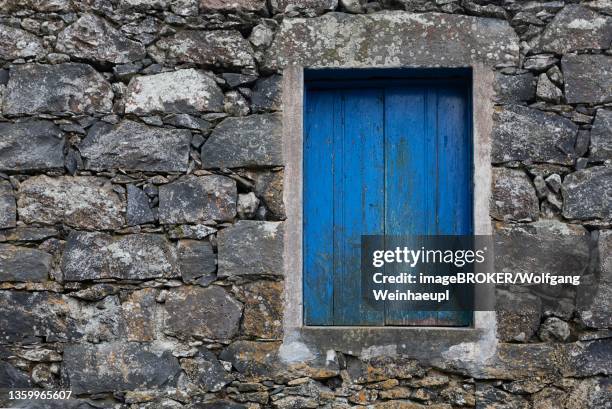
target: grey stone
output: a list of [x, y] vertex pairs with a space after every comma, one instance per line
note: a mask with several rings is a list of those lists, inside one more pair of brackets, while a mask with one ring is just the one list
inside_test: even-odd
[[161, 54], [159, 59], [163, 60], [201, 64], [207, 66], [219, 66], [225, 68], [254, 68], [255, 62], [251, 46], [238, 31], [228, 30], [202, 31], [183, 30], [172, 36], [163, 38], [156, 43], [156, 47]]
[[188, 338], [192, 337], [219, 340], [231, 339], [237, 333], [240, 319], [242, 314], [242, 305], [233, 298], [221, 287], [214, 285], [207, 288], [203, 288], [196, 286], [184, 286], [169, 291], [165, 304], [167, 314], [164, 326], [166, 331], [180, 338]]
[[538, 55], [530, 56], [526, 58], [523, 65], [525, 69], [526, 69], [538, 72], [545, 71], [547, 70], [556, 64], [558, 60], [554, 54], [540, 54]]
[[[182, 366], [189, 378], [200, 388], [206, 392], [218, 392], [227, 384], [234, 380], [234, 378], [231, 373], [227, 372], [223, 366], [218, 360], [214, 354], [204, 349], [202, 349], [194, 359], [186, 359], [182, 360]], [[222, 406], [223, 409], [229, 406]]]
[[562, 184], [561, 176], [557, 174], [553, 174], [551, 175], [545, 179], [546, 183], [553, 191], [557, 193], [560, 192]]
[[234, 180], [224, 176], [216, 175], [196, 176], [188, 175], [168, 184], [159, 187], [159, 215], [160, 223], [165, 224], [197, 223], [212, 220], [224, 221], [233, 219], [236, 214], [237, 188]]
[[[475, 396], [479, 408], [496, 409], [500, 408], [515, 409], [527, 409], [531, 408], [531, 404], [526, 398], [519, 395], [513, 395], [496, 388], [492, 385], [484, 383], [477, 383]], [[502, 407], [497, 404], [502, 402], [503, 403]]]
[[347, 363], [347, 370], [351, 380], [356, 383], [361, 384], [372, 382], [378, 382], [393, 378], [400, 379], [410, 379], [423, 372], [417, 360], [401, 357], [394, 357], [382, 355], [363, 360], [355, 359], [349, 359]]
[[124, 64], [144, 58], [146, 53], [143, 45], [136, 41], [131, 40], [105, 20], [92, 14], [85, 14], [58, 34], [56, 49], [61, 52], [80, 59], [89, 60], [103, 63]]
[[113, 285], [109, 284], [95, 284], [79, 291], [71, 292], [69, 295], [72, 297], [89, 301], [98, 301], [103, 299], [110, 295], [113, 295], [119, 292], [119, 288]]
[[538, 80], [536, 93], [537, 97], [545, 101], [557, 104], [561, 102], [563, 95], [562, 91], [550, 80], [546, 73], [541, 73]]
[[363, 4], [364, 2], [360, 0], [340, 0], [339, 2], [346, 11], [350, 13], [362, 13], [364, 10]]
[[612, 159], [612, 110], [598, 109], [592, 126], [590, 137], [590, 157], [594, 159], [605, 160]]
[[530, 101], [535, 99], [535, 79], [532, 73], [525, 73], [517, 75], [505, 75], [500, 73], [496, 73], [495, 81], [496, 87], [496, 97], [497, 101], [505, 103], [518, 103], [524, 101]]
[[[519, 225], [498, 226], [495, 231], [495, 271], [506, 273], [532, 273], [556, 275], [579, 275], [586, 271], [589, 261], [589, 236], [583, 226], [562, 223], [554, 220], [541, 220], [535, 223]], [[547, 291], [553, 291], [550, 287]]]
[[239, 217], [243, 219], [247, 219], [252, 218], [255, 214], [260, 202], [256, 195], [252, 191], [247, 194], [239, 194], [238, 199], [237, 212]]
[[257, 81], [253, 89], [253, 94], [251, 98], [253, 112], [259, 112], [280, 110], [282, 103], [281, 87], [282, 77], [279, 75], [274, 75], [269, 77], [260, 79]]
[[224, 110], [228, 115], [235, 116], [243, 116], [248, 115], [250, 111], [249, 104], [245, 97], [241, 93], [237, 91], [230, 91], [225, 94], [224, 105]]
[[62, 133], [59, 128], [49, 121], [33, 120], [28, 120], [23, 122], [13, 123], [0, 123], [0, 170], [21, 171], [26, 171], [63, 168], [64, 164], [64, 151], [65, 141]]
[[117, 342], [94, 345], [82, 344], [69, 344], [64, 349], [64, 365], [63, 370], [71, 390], [76, 394], [91, 394], [126, 390], [145, 389], [151, 389], [174, 385], [180, 373], [180, 366], [178, 360], [172, 356], [172, 352], [164, 345], [155, 343], [149, 344]]
[[568, 323], [556, 317], [548, 317], [544, 322], [539, 329], [538, 334], [539, 338], [544, 342], [565, 341], [569, 338], [570, 334], [570, 328]]
[[31, 248], [14, 246], [9, 244], [0, 244], [0, 282], [5, 281], [28, 282], [42, 282], [47, 281], [51, 268], [52, 256], [46, 252]]
[[565, 344], [564, 351], [568, 362], [563, 369], [562, 374], [567, 377], [588, 377], [598, 375], [610, 375], [612, 372], [612, 338], [606, 338], [589, 342], [569, 344]]
[[277, 13], [280, 13], [297, 10], [311, 10], [320, 14], [326, 11], [334, 10], [338, 4], [338, 0], [271, 0], [272, 10]]
[[555, 65], [548, 69], [546, 73], [550, 80], [557, 85], [563, 85], [564, 81], [563, 75], [561, 71], [557, 65]]
[[263, 114], [261, 115], [253, 115], [242, 118], [226, 118], [220, 124], [216, 126], [211, 135], [202, 148], [202, 163], [205, 168], [225, 168], [248, 167], [283, 166], [282, 147], [282, 126], [280, 114]]
[[497, 220], [512, 221], [532, 221], [537, 220], [539, 212], [539, 204], [534, 187], [525, 172], [521, 170], [502, 168], [493, 168], [493, 187], [491, 201], [491, 216]]
[[270, 275], [277, 276], [283, 274], [283, 227], [281, 222], [266, 222], [241, 220], [232, 226], [218, 232], [217, 236], [218, 244], [218, 276], [234, 278], [245, 275]]
[[612, 185], [610, 181], [612, 177], [612, 168], [606, 167], [592, 167], [569, 174], [565, 177], [562, 189], [564, 203], [563, 214], [566, 218], [582, 220], [597, 219], [610, 220], [612, 217]]
[[222, 76], [223, 78], [231, 88], [242, 86], [249, 85], [256, 81], [258, 77], [255, 75], [242, 74], [232, 73], [223, 73]]
[[565, 94], [567, 102], [571, 104], [580, 103], [587, 103], [594, 104], [612, 101], [612, 56], [602, 55], [577, 55], [567, 54], [562, 59], [562, 68], [565, 78]]
[[64, 296], [48, 292], [21, 292], [0, 290], [0, 339], [2, 343], [22, 343], [27, 344], [39, 342], [42, 337], [48, 342], [66, 341], [74, 330], [73, 323], [65, 318], [70, 314], [69, 306]]
[[539, 46], [537, 48], [538, 51], [547, 52], [552, 52], [558, 54], [564, 54], [571, 51], [590, 49], [605, 49], [609, 48], [612, 41], [612, 17], [601, 15], [579, 4], [569, 4], [562, 9], [546, 27], [540, 38]]
[[[202, 132], [207, 132], [210, 128], [210, 123], [203, 119], [187, 114], [176, 114], [164, 118], [164, 123], [179, 127], [190, 129], [199, 130]], [[194, 139], [198, 137], [198, 135], [194, 135], [192, 139], [192, 144], [194, 144]], [[198, 148], [201, 144], [197, 146]], [[201, 134], [199, 137], [201, 138]], [[202, 140], [203, 143], [203, 137]]]
[[612, 316], [610, 313], [612, 306], [612, 230], [604, 230], [600, 231], [597, 249], [599, 258], [598, 269], [599, 276], [595, 288], [586, 287], [584, 291], [578, 293], [578, 298], [577, 302], [580, 314], [581, 321], [587, 326], [593, 328], [599, 328], [603, 329], [612, 327]]
[[33, 223], [50, 224], [63, 223], [72, 227], [86, 229], [100, 229], [107, 230], [119, 228], [123, 225], [125, 206], [123, 202], [113, 190], [108, 179], [93, 176], [61, 177], [53, 178], [43, 175], [30, 178], [21, 183], [19, 190], [18, 203], [18, 211], [20, 219], [26, 223]]
[[151, 209], [148, 197], [141, 189], [131, 184], [127, 186], [127, 213], [126, 211], [127, 224], [131, 226], [155, 222], [155, 217]]
[[48, 238], [57, 236], [58, 232], [55, 228], [39, 227], [20, 226], [15, 228], [2, 230], [0, 232], [0, 242], [5, 242], [9, 241], [16, 242], [41, 241]]
[[65, 250], [62, 259], [62, 270], [66, 281], [80, 281], [113, 278], [117, 279], [138, 280], [178, 276], [178, 269], [175, 250], [163, 235], [146, 233], [125, 235], [116, 237], [103, 233], [93, 233], [72, 231], [68, 237]]
[[149, 126], [129, 120], [124, 120], [115, 126], [101, 122], [93, 126], [86, 137], [78, 147], [84, 160], [84, 168], [90, 170], [109, 170], [119, 168], [126, 170], [136, 170], [156, 172], [184, 172], [187, 168], [191, 137], [191, 133], [187, 130], [161, 128]]
[[266, 6], [266, 0], [234, 0], [230, 2], [223, 0], [200, 0], [200, 9], [202, 10], [219, 11], [223, 10], [232, 11], [240, 10], [241, 11], [258, 11], [264, 9]]
[[284, 174], [283, 170], [277, 171], [260, 170], [262, 171], [249, 171], [245, 173], [246, 177], [254, 181], [254, 190], [256, 194], [264, 203], [267, 208], [271, 211], [273, 218], [280, 220], [284, 219], [285, 215], [283, 196], [283, 182]]
[[112, 106], [113, 94], [111, 85], [105, 80], [103, 76], [88, 65], [75, 63], [65, 63], [54, 65], [46, 65], [30, 64], [14, 66], [10, 70], [10, 76], [4, 100], [4, 114], [15, 115], [45, 113], [62, 113], [83, 114], [110, 113]]
[[16, 204], [12, 186], [10, 182], [2, 180], [0, 180], [0, 229], [4, 229], [8, 228], [15, 227], [16, 223]]
[[201, 224], [195, 225], [182, 225], [176, 226], [169, 230], [168, 234], [171, 239], [191, 239], [200, 240], [209, 236], [217, 231], [215, 228]]
[[[506, 21], [480, 18], [468, 16], [432, 13], [415, 14], [406, 12], [395, 11], [363, 15], [353, 15], [341, 13], [328, 13], [321, 17], [304, 19], [284, 19], [267, 56], [266, 66], [272, 68], [299, 65], [311, 67], [359, 67], [389, 65], [396, 66], [437, 66], [443, 61], [443, 66], [463, 66], [478, 62], [484, 62], [490, 65], [509, 63], [516, 65], [519, 53], [518, 38]], [[402, 47], [388, 47], [398, 38], [402, 39]]]
[[590, 138], [591, 138], [589, 130], [579, 130], [577, 135], [575, 149], [576, 156], [579, 157], [584, 156], [588, 152], [590, 143]]
[[34, 35], [24, 30], [6, 25], [0, 24], [0, 60], [12, 60], [20, 58], [25, 58], [38, 56], [44, 53], [44, 48], [40, 40]]
[[185, 69], [153, 75], [137, 77], [132, 79], [129, 85], [125, 105], [126, 113], [133, 113], [140, 115], [154, 113], [194, 113], [198, 112], [223, 111], [223, 94], [213, 77], [209, 74], [203, 71], [192, 69]]
[[183, 281], [190, 283], [203, 276], [208, 276], [213, 275], [216, 270], [217, 260], [216, 254], [213, 251], [210, 241], [192, 240], [180, 240], [177, 245], [177, 250], [178, 260]]
[[264, 23], [265, 24], [260, 24], [254, 27], [249, 37], [249, 41], [256, 47], [265, 47], [269, 46], [272, 41], [274, 36], [274, 32], [271, 27]]
[[498, 108], [494, 114], [494, 127], [492, 135], [492, 162], [498, 163], [529, 160], [535, 162], [569, 164], [573, 163], [572, 156], [566, 152], [573, 149], [578, 128], [569, 120], [558, 115], [546, 113], [535, 109], [517, 105], [510, 105]]
[[27, 389], [32, 387], [31, 381], [28, 375], [24, 372], [19, 370], [7, 362], [0, 361], [0, 388], [13, 389]]
[[247, 409], [247, 406], [242, 404], [226, 400], [215, 400], [215, 401], [203, 403], [199, 404], [197, 408], [193, 409]]

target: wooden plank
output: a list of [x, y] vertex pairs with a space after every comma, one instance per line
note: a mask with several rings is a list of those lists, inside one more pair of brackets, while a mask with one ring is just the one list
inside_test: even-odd
[[[468, 96], [466, 91], [458, 87], [447, 87], [439, 87], [437, 124], [438, 134], [438, 157], [442, 159], [442, 163], [438, 168], [438, 190], [437, 211], [438, 217], [437, 234], [444, 235], [469, 235], [473, 234], [472, 207], [472, 144], [469, 127], [469, 117]], [[438, 313], [438, 325], [470, 325], [472, 313], [467, 311], [444, 311]]]
[[334, 145], [334, 183], [336, 195], [334, 201], [334, 325], [383, 325], [385, 312], [381, 309], [377, 310], [364, 300], [361, 276], [360, 265], [361, 234], [383, 234], [384, 201], [383, 100], [383, 93], [381, 89], [353, 89], [342, 91], [343, 112], [342, 119], [343, 131], [341, 141]]
[[[385, 215], [385, 234], [389, 236], [398, 235], [427, 235], [435, 232], [436, 218], [435, 212], [436, 204], [436, 168], [435, 125], [435, 95], [426, 88], [413, 86], [395, 88], [387, 88], [385, 104]], [[431, 312], [409, 311], [409, 303], [390, 301], [386, 303], [386, 314], [385, 321], [387, 325], [434, 325], [436, 320], [436, 314]]]
[[334, 135], [338, 113], [334, 109], [334, 92], [310, 91], [306, 95], [304, 134], [303, 229], [303, 277], [304, 321], [305, 325], [333, 325], [333, 195], [332, 158]]

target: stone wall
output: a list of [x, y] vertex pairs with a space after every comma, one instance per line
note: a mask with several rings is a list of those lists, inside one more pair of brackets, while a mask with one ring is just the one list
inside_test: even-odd
[[[0, 406], [55, 408], [343, 408], [368, 406], [379, 409], [454, 408], [611, 408], [612, 396], [611, 367], [612, 231], [612, 5], [609, 0], [595, 0], [578, 4], [559, 1], [384, 0], [365, 3], [359, 0], [0, 0], [0, 388], [72, 389], [75, 398], [69, 402], [14, 403], [1, 394]], [[510, 291], [499, 302], [526, 306], [524, 312], [499, 311], [494, 352], [480, 367], [457, 366], [396, 354], [357, 355], [338, 350], [290, 364], [284, 361], [283, 349], [283, 177], [281, 76], [287, 53], [298, 53], [301, 64], [330, 66], [353, 61], [355, 49], [362, 59], [393, 64], [454, 65], [465, 60], [487, 61], [495, 67], [496, 105], [491, 157], [493, 172], [491, 215], [498, 241], [510, 237], [523, 245], [510, 267], [515, 270], [566, 268], [600, 284], [588, 294], [560, 292], [536, 300]], [[449, 34], [423, 39], [421, 34], [446, 23]], [[583, 296], [596, 300], [588, 310], [579, 309]], [[403, 33], [400, 38], [386, 34], [391, 24]]]

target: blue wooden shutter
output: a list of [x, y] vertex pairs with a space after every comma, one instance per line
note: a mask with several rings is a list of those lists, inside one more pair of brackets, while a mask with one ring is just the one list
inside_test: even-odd
[[388, 303], [385, 309], [375, 310], [362, 299], [360, 268], [360, 235], [371, 234], [404, 235], [412, 234], [429, 235], [438, 234], [461, 235], [472, 233], [472, 151], [469, 115], [469, 94], [464, 83], [423, 81], [417, 82], [399, 81], [392, 85], [347, 82], [335, 88], [313, 85], [307, 89], [305, 104], [304, 175], [304, 313], [306, 325], [469, 325], [470, 314], [455, 312], [419, 312], [402, 310], [401, 303]]

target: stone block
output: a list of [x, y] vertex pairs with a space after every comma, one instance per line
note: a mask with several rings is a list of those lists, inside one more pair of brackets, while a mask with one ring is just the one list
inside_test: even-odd
[[313, 11], [316, 13], [320, 14], [324, 12], [336, 9], [338, 5], [338, 0], [271, 0], [272, 10], [276, 13], [281, 13], [298, 10], [305, 11]]
[[524, 171], [504, 168], [493, 168], [493, 188], [491, 200], [491, 216], [497, 220], [512, 221], [534, 221], [538, 219], [539, 211], [539, 204], [534, 187], [531, 181]]
[[[449, 67], [466, 66], [480, 61], [492, 66], [503, 63], [517, 64], [519, 52], [518, 39], [514, 31], [506, 21], [460, 15], [433, 13], [414, 13], [395, 11], [391, 13], [378, 13], [363, 15], [354, 15], [342, 13], [329, 13], [317, 18], [284, 19], [266, 56], [265, 67], [274, 69], [291, 65], [314, 67], [437, 66], [443, 61], [443, 65]], [[388, 47], [397, 39], [402, 39], [402, 47]]]
[[230, 30], [197, 31], [192, 30], [183, 30], [172, 36], [163, 38], [156, 43], [157, 58], [159, 61], [193, 63], [210, 67], [217, 66], [230, 69], [241, 68], [253, 68], [255, 64], [252, 48], [248, 42], [238, 31]]
[[4, 281], [27, 282], [40, 282], [47, 281], [49, 274], [51, 270], [52, 256], [44, 251], [32, 248], [15, 246], [8, 244], [0, 244], [0, 282]]
[[223, 93], [212, 76], [204, 71], [192, 69], [187, 69], [147, 76], [136, 77], [131, 80], [128, 87], [125, 108], [126, 113], [133, 113], [139, 115], [155, 113], [182, 113], [215, 112], [223, 111]]
[[216, 270], [217, 261], [217, 257], [213, 250], [210, 241], [190, 240], [180, 240], [177, 245], [177, 253], [182, 279], [186, 282], [194, 282], [199, 278], [204, 276], [208, 278], [214, 279], [214, 274]]
[[45, 50], [40, 39], [33, 34], [21, 29], [6, 25], [0, 24], [0, 60], [11, 60], [38, 56], [43, 54]]
[[169, 291], [165, 304], [166, 316], [164, 327], [166, 332], [182, 339], [197, 338], [203, 338], [215, 340], [229, 340], [237, 333], [242, 313], [242, 305], [232, 297], [221, 287], [214, 285], [207, 288], [195, 286], [181, 287]]
[[612, 185], [610, 181], [612, 177], [612, 168], [608, 167], [592, 167], [577, 171], [566, 176], [563, 182], [562, 189], [562, 193], [564, 202], [563, 209], [563, 216], [570, 219], [586, 220], [593, 219], [611, 220], [612, 216]]
[[557, 13], [553, 19], [546, 27], [540, 38], [539, 45], [535, 47], [535, 50], [541, 52], [551, 52], [557, 54], [564, 54], [572, 51], [592, 49], [608, 49], [612, 40], [612, 17], [600, 14], [580, 4], [569, 4]]
[[79, 149], [84, 160], [84, 168], [88, 170], [110, 170], [118, 168], [128, 170], [158, 172], [183, 172], [187, 170], [191, 134], [189, 130], [160, 128], [146, 125], [130, 120], [125, 120], [116, 125], [101, 123], [94, 125], [89, 131], [87, 137], [79, 144]]
[[146, 233], [118, 236], [114, 237], [109, 234], [94, 232], [90, 233], [73, 231], [68, 237], [62, 260], [62, 270], [66, 281], [81, 281], [112, 278], [130, 280], [141, 280], [165, 277], [178, 277], [178, 270], [175, 251], [172, 245], [163, 235]]
[[113, 342], [94, 345], [84, 344], [71, 344], [66, 346], [64, 350], [64, 363], [63, 372], [74, 394], [88, 394], [143, 389], [152, 389], [175, 385], [180, 372], [179, 362], [165, 345], [153, 343], [149, 344], [122, 342]]
[[[206, 392], [217, 392], [234, 379], [230, 372], [226, 371], [222, 364], [218, 360], [214, 354], [205, 349], [201, 349], [199, 353], [193, 358], [182, 359], [182, 367], [189, 378], [193, 383]], [[233, 406], [221, 406], [224, 408]]]
[[58, 34], [56, 47], [58, 51], [79, 59], [102, 63], [123, 64], [142, 59], [146, 54], [144, 47], [141, 43], [131, 40], [104, 19], [91, 14], [83, 14], [81, 17]]
[[59, 113], [82, 114], [110, 113], [112, 107], [113, 99], [113, 92], [109, 82], [89, 65], [77, 63], [64, 63], [53, 65], [45, 65], [33, 64], [17, 65], [11, 68], [3, 105], [4, 113], [8, 115], [17, 115], [47, 113]]
[[5, 229], [15, 227], [16, 223], [16, 205], [15, 198], [12, 186], [10, 182], [4, 180], [0, 180], [0, 229]]
[[113, 190], [109, 180], [101, 177], [87, 176], [70, 177], [66, 176], [52, 178], [44, 175], [30, 178], [21, 183], [18, 196], [18, 211], [20, 219], [26, 223], [33, 223], [50, 224], [63, 223], [71, 227], [94, 230], [96, 229], [107, 230], [119, 228], [123, 225], [125, 206], [123, 202]]
[[64, 296], [48, 292], [0, 291], [0, 343], [22, 343], [26, 344], [37, 343], [42, 339], [50, 342], [65, 341], [75, 332], [74, 323], [66, 318], [70, 313], [69, 305]]
[[[557, 275], [580, 275], [584, 273], [589, 263], [590, 254], [589, 252], [590, 238], [586, 229], [578, 225], [567, 224], [552, 220], [542, 220], [532, 224], [497, 226], [495, 230], [495, 271], [507, 273], [531, 273]], [[555, 287], [547, 286], [549, 291]]]
[[34, 120], [28, 120], [23, 122], [13, 123], [5, 122], [0, 124], [0, 161], [0, 171], [30, 171], [52, 169], [60, 169], [64, 167], [64, 153], [65, 139], [59, 128], [50, 121]]
[[572, 154], [578, 128], [573, 122], [560, 116], [543, 112], [539, 110], [517, 105], [510, 105], [496, 108], [494, 115], [494, 127], [492, 135], [492, 162], [497, 163], [528, 160], [536, 162], [563, 164], [569, 165], [573, 163]]
[[565, 94], [567, 102], [571, 104], [583, 103], [592, 104], [597, 104], [612, 101], [612, 56], [604, 55], [591, 55], [583, 54], [579, 55], [567, 54], [562, 58], [561, 63], [563, 72], [565, 79]]
[[126, 336], [128, 341], [142, 342], [153, 341], [156, 337], [156, 322], [158, 315], [156, 298], [158, 291], [153, 288], [145, 288], [145, 289], [134, 291], [129, 294], [126, 299], [121, 305], [121, 309], [123, 316], [123, 322], [125, 322]]
[[264, 275], [278, 276], [283, 275], [283, 227], [281, 222], [266, 222], [241, 220], [232, 226], [219, 231], [217, 235], [218, 245], [218, 277], [237, 278], [241, 276]]
[[266, 0], [234, 0], [230, 2], [226, 0], [200, 0], [200, 10], [221, 11], [260, 11], [266, 7]]
[[592, 126], [590, 137], [590, 157], [599, 160], [603, 160], [612, 159], [612, 110], [598, 109]]
[[281, 110], [282, 104], [282, 98], [281, 89], [282, 77], [279, 75], [273, 75], [269, 77], [260, 79], [255, 84], [253, 90], [253, 94], [251, 98], [251, 104], [253, 112], [260, 112]]
[[217, 125], [209, 138], [203, 146], [201, 155], [203, 167], [208, 168], [226, 168], [283, 166], [282, 143], [282, 126], [280, 114], [263, 114], [237, 118], [227, 118]]
[[236, 290], [240, 300], [244, 303], [244, 316], [242, 322], [242, 332], [247, 336], [268, 339], [282, 339], [283, 307], [283, 292], [284, 286], [283, 282], [273, 281], [255, 281], [257, 282], [247, 283], [237, 288]]
[[496, 101], [503, 103], [518, 103], [526, 101], [530, 101], [535, 99], [535, 76], [531, 73], [525, 73], [517, 75], [505, 75], [500, 73], [496, 73], [495, 79]]
[[155, 222], [156, 218], [152, 211], [148, 196], [139, 188], [131, 184], [127, 186], [127, 213], [126, 211], [127, 224], [131, 226]]
[[197, 223], [209, 220], [228, 221], [233, 219], [236, 214], [237, 188], [234, 179], [219, 175], [193, 176], [189, 175], [180, 178], [171, 183], [159, 187], [159, 219], [162, 224]]

